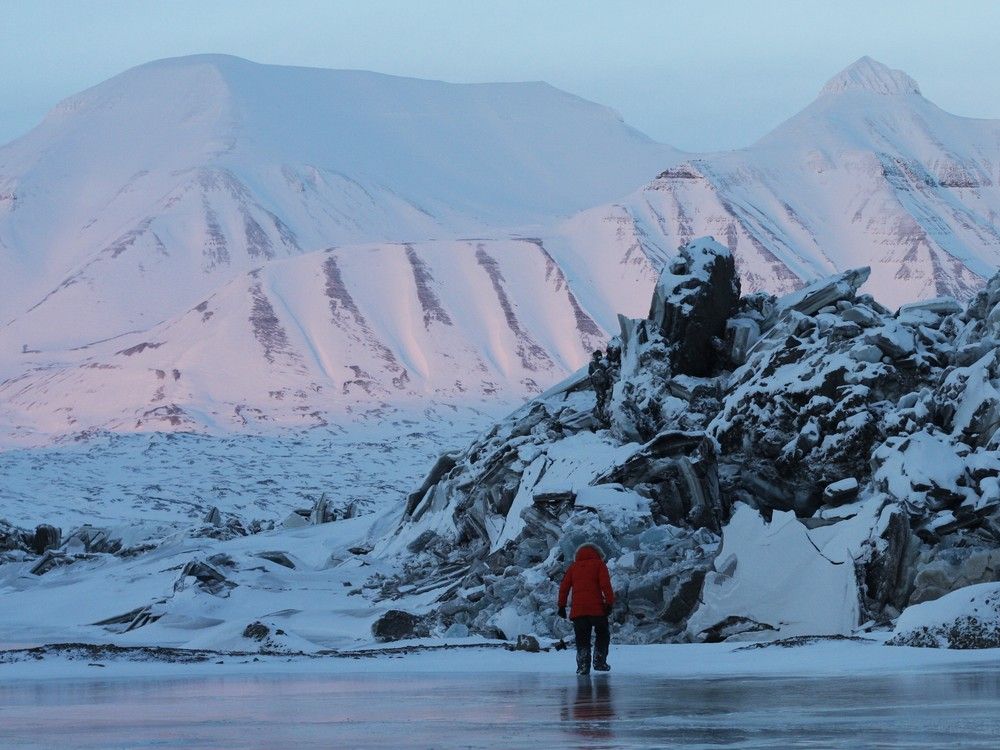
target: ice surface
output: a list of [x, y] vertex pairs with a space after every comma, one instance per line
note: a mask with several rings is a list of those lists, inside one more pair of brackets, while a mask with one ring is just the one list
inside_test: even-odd
[[[1000, 678], [989, 659], [940, 661], [947, 654], [851, 644], [733, 653], [730, 647], [681, 646], [612, 649], [613, 673], [578, 679], [571, 671], [571, 653], [533, 655], [475, 651], [416, 655], [395, 659], [335, 660], [307, 666], [299, 675], [281, 674], [289, 665], [246, 664], [210, 666], [152, 677], [121, 679], [112, 663], [103, 668], [81, 665], [76, 679], [4, 682], [0, 687], [1, 736], [10, 746], [47, 749], [71, 743], [74, 748], [214, 747], [487, 748], [708, 748], [722, 745], [746, 748], [857, 748], [862, 737], [866, 746], [922, 748], [949, 746], [992, 748], [1000, 728]], [[753, 665], [780, 665], [754, 674]], [[897, 659], [881, 662], [879, 653]]]

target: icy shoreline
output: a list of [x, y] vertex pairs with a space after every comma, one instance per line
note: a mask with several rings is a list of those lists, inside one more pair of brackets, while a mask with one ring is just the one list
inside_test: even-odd
[[[47, 656], [27, 656], [28, 650], [0, 651], [0, 678], [7, 684], [53, 680], [126, 679], [256, 675], [283, 676], [308, 676], [364, 674], [429, 674], [508, 673], [571, 675], [573, 671], [573, 651], [519, 652], [506, 650], [503, 643], [471, 640], [446, 643], [427, 639], [397, 644], [394, 648], [371, 647], [317, 654], [266, 654], [160, 649], [149, 650], [185, 654], [196, 661], [111, 658], [96, 652], [92, 658], [66, 658], [54, 648]], [[960, 650], [884, 646], [880, 640], [854, 639], [846, 640], [819, 640], [802, 645], [754, 644], [743, 643], [630, 645], [612, 646], [612, 674], [673, 679], [779, 677], [843, 677], [947, 671], [986, 670], [1000, 674], [1000, 649]], [[24, 661], [7, 661], [22, 654]]]

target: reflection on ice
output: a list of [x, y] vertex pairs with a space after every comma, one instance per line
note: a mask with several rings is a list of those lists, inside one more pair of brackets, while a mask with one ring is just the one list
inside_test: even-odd
[[592, 677], [578, 677], [575, 689], [568, 688], [564, 689], [564, 702], [561, 717], [570, 734], [587, 739], [609, 739], [613, 736], [612, 723], [615, 718], [615, 711], [612, 699], [612, 683], [609, 674], [599, 674]]
[[122, 679], [0, 684], [0, 745], [36, 748], [248, 747], [345, 748], [451, 747], [492, 748], [561, 748], [711, 747], [770, 748], [940, 747], [947, 746], [994, 748], [1000, 732], [1000, 668], [959, 672], [929, 672], [864, 677], [663, 679], [615, 674], [588, 677], [523, 674], [379, 674], [168, 679]]

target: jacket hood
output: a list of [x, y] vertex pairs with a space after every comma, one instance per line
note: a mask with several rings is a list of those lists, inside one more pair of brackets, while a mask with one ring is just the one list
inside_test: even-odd
[[603, 554], [599, 547], [591, 543], [587, 543], [580, 546], [577, 550], [575, 556], [575, 561], [591, 560], [596, 559], [603, 560]]

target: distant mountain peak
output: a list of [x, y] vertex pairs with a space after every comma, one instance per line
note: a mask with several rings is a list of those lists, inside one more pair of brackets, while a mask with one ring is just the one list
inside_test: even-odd
[[865, 55], [843, 70], [827, 82], [820, 94], [833, 94], [849, 91], [866, 91], [882, 95], [921, 94], [916, 81], [903, 71], [891, 68]]

